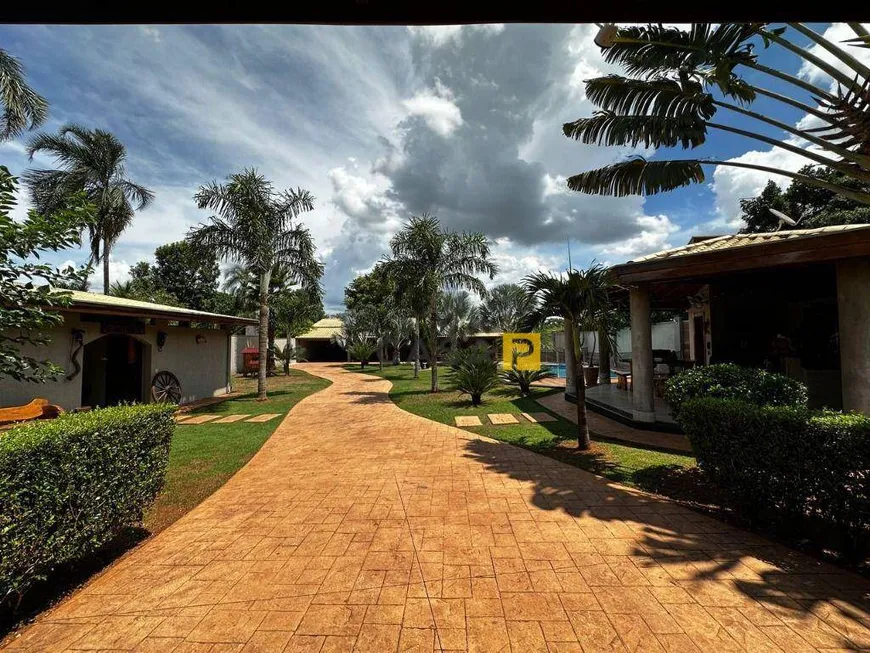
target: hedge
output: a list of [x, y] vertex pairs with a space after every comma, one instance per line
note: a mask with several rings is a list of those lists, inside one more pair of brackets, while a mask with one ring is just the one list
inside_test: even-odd
[[692, 368], [676, 375], [667, 381], [665, 396], [674, 417], [678, 420], [681, 407], [687, 400], [703, 397], [715, 397], [729, 399], [739, 399], [757, 405], [772, 405], [802, 407], [807, 405], [807, 388], [801, 383], [784, 375], [767, 372], [759, 369], [744, 367], [729, 363]]
[[866, 553], [870, 542], [870, 417], [854, 413], [812, 412], [804, 407], [782, 406], [760, 406], [741, 400], [699, 397], [685, 402], [680, 411], [679, 423], [688, 436], [702, 472], [722, 490], [727, 500], [745, 516], [758, 523], [784, 527], [810, 538], [822, 532], [827, 543], [832, 543], [849, 557], [860, 560]]
[[22, 594], [35, 582], [45, 579], [54, 568], [92, 554], [110, 541], [125, 528], [141, 523], [144, 512], [162, 489], [174, 425], [172, 405], [152, 404], [113, 407], [76, 414], [65, 414], [54, 420], [35, 422], [17, 427], [0, 435], [0, 605]]

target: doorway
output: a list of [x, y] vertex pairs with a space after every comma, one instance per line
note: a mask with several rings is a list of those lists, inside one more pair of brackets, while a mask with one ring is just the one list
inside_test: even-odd
[[693, 318], [693, 342], [695, 355], [694, 360], [696, 366], [702, 366], [706, 364], [706, 349], [705, 344], [704, 317], [701, 315], [695, 315]]
[[109, 334], [87, 344], [83, 351], [82, 395], [81, 402], [82, 406], [100, 407], [116, 405], [125, 402], [146, 402], [144, 391], [145, 384], [143, 376], [146, 368], [144, 359], [149, 346], [128, 335]]

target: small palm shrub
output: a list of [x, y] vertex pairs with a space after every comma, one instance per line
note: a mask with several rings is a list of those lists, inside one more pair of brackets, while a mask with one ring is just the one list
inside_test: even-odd
[[803, 384], [784, 375], [767, 372], [759, 369], [743, 367], [730, 363], [692, 368], [672, 377], [667, 383], [665, 397], [675, 419], [679, 420], [679, 415], [682, 405], [689, 400], [704, 397], [741, 400], [756, 405], [805, 407], [807, 403], [807, 389]]
[[531, 370], [521, 370], [514, 368], [502, 372], [500, 376], [501, 380], [507, 385], [518, 386], [522, 396], [527, 396], [530, 392], [530, 387], [532, 383], [545, 379], [556, 377], [551, 371], [545, 369]]
[[377, 349], [373, 343], [367, 341], [361, 340], [348, 345], [347, 350], [352, 359], [359, 360], [363, 369], [374, 355]]
[[473, 407], [481, 404], [482, 395], [486, 392], [493, 389], [499, 385], [498, 367], [496, 362], [490, 355], [487, 349], [481, 346], [476, 346], [458, 351], [451, 363], [451, 368], [455, 362], [455, 366], [453, 374], [454, 387], [461, 394], [469, 394]]

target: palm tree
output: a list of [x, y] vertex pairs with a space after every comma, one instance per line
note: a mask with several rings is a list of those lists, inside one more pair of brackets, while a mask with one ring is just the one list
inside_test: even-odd
[[391, 281], [393, 289], [393, 301], [398, 308], [399, 313], [409, 315], [413, 321], [413, 332], [414, 348], [413, 352], [414, 362], [414, 370], [413, 377], [418, 379], [420, 366], [420, 351], [421, 327], [429, 308], [428, 295], [405, 291], [413, 288], [420, 281], [412, 265], [399, 264], [389, 259], [381, 261], [384, 272]]
[[[594, 327], [609, 308], [608, 290], [614, 287], [610, 271], [597, 263], [584, 270], [569, 270], [566, 276], [540, 272], [526, 276], [523, 281], [526, 292], [535, 299], [538, 308], [532, 318], [533, 322], [542, 323], [546, 318], [556, 315], [561, 316], [567, 324], [566, 333], [571, 332], [573, 343], [566, 342], [566, 348], [573, 345], [573, 351], [578, 352], [580, 348], [579, 343], [578, 329]], [[584, 450], [590, 447], [585, 398], [585, 382], [579, 357], [575, 353], [573, 357], [573, 371], [577, 389], [578, 448]]]
[[26, 82], [23, 67], [19, 60], [4, 50], [0, 48], [0, 110], [0, 142], [14, 138], [27, 129], [33, 129], [43, 123], [48, 115], [48, 102], [31, 88]]
[[486, 275], [491, 279], [496, 275], [497, 267], [490, 259], [490, 247], [485, 235], [479, 232], [453, 232], [442, 227], [438, 218], [424, 214], [421, 218], [414, 216], [390, 241], [392, 256], [390, 265], [397, 281], [398, 293], [408, 296], [417, 296], [419, 301], [427, 306], [427, 344], [429, 348], [432, 373], [431, 392], [438, 392], [437, 339], [438, 309], [438, 296], [444, 290], [465, 289], [484, 297], [487, 289], [477, 275]]
[[534, 299], [519, 284], [501, 284], [490, 289], [480, 308], [481, 320], [485, 328], [506, 333], [517, 332], [521, 329], [535, 309]]
[[[774, 29], [767, 23], [742, 24], [693, 24], [689, 30], [659, 25], [623, 27], [604, 25], [595, 40], [609, 63], [622, 64], [629, 76], [614, 75], [586, 80], [586, 96], [600, 109], [591, 117], [564, 124], [565, 135], [588, 144], [630, 146], [695, 148], [705, 142], [708, 128], [741, 136], [799, 155], [811, 163], [825, 165], [852, 180], [867, 184], [870, 174], [870, 68], [837, 45], [798, 22]], [[570, 177], [567, 185], [573, 190], [604, 195], [653, 194], [704, 181], [704, 165], [739, 167], [778, 174], [842, 195], [862, 204], [870, 204], [870, 193], [846, 184], [769, 166], [707, 158], [649, 161], [639, 156]], [[838, 88], [830, 91], [759, 62], [754, 50], [759, 41], [767, 48], [774, 45], [793, 53], [830, 76]], [[822, 125], [814, 128], [796, 127], [747, 108], [759, 96], [805, 113]], [[753, 129], [712, 120], [719, 111], [753, 120], [765, 129], [776, 128], [813, 145], [811, 150]], [[793, 92], [781, 92], [746, 81], [734, 71], [742, 67], [783, 83]], [[783, 36], [788, 27], [828, 52], [835, 59], [836, 67]], [[849, 23], [858, 36], [854, 44], [866, 46], [870, 39], [862, 24]]]
[[96, 207], [95, 222], [89, 229], [91, 253], [90, 263], [103, 262], [103, 293], [110, 294], [109, 266], [111, 251], [119, 238], [132, 221], [135, 211], [144, 209], [152, 202], [154, 195], [149, 189], [128, 179], [125, 172], [126, 151], [124, 145], [111, 133], [98, 129], [91, 130], [74, 124], [67, 124], [55, 135], [43, 133], [35, 134], [26, 147], [31, 160], [36, 153], [43, 152], [53, 156], [63, 167], [56, 170], [35, 169], [26, 171], [23, 176], [30, 189], [31, 196], [37, 212], [47, 214], [61, 207], [71, 195], [83, 192]]
[[472, 304], [468, 291], [443, 292], [439, 298], [438, 308], [439, 316], [438, 330], [442, 336], [446, 337], [451, 350], [456, 350], [460, 342], [468, 339], [472, 334], [478, 330], [480, 321], [478, 308]]
[[241, 172], [230, 175], [225, 185], [213, 181], [201, 187], [195, 196], [197, 207], [214, 211], [207, 224], [200, 224], [188, 233], [187, 239], [194, 247], [210, 249], [223, 259], [239, 262], [259, 280], [259, 353], [258, 400], [265, 400], [268, 350], [269, 314], [269, 291], [272, 274], [278, 264], [285, 264], [292, 283], [308, 288], [317, 286], [324, 270], [322, 263], [315, 258], [315, 245], [309, 230], [292, 221], [302, 213], [313, 210], [314, 199], [310, 192], [300, 188], [277, 193], [273, 188], [272, 183], [254, 169], [246, 169]]

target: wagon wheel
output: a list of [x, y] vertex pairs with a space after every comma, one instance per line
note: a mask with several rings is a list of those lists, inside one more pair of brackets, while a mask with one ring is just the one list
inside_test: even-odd
[[151, 388], [152, 397], [155, 401], [160, 402], [179, 403], [182, 396], [180, 383], [177, 378], [171, 372], [165, 371], [160, 371], [153, 378]]

